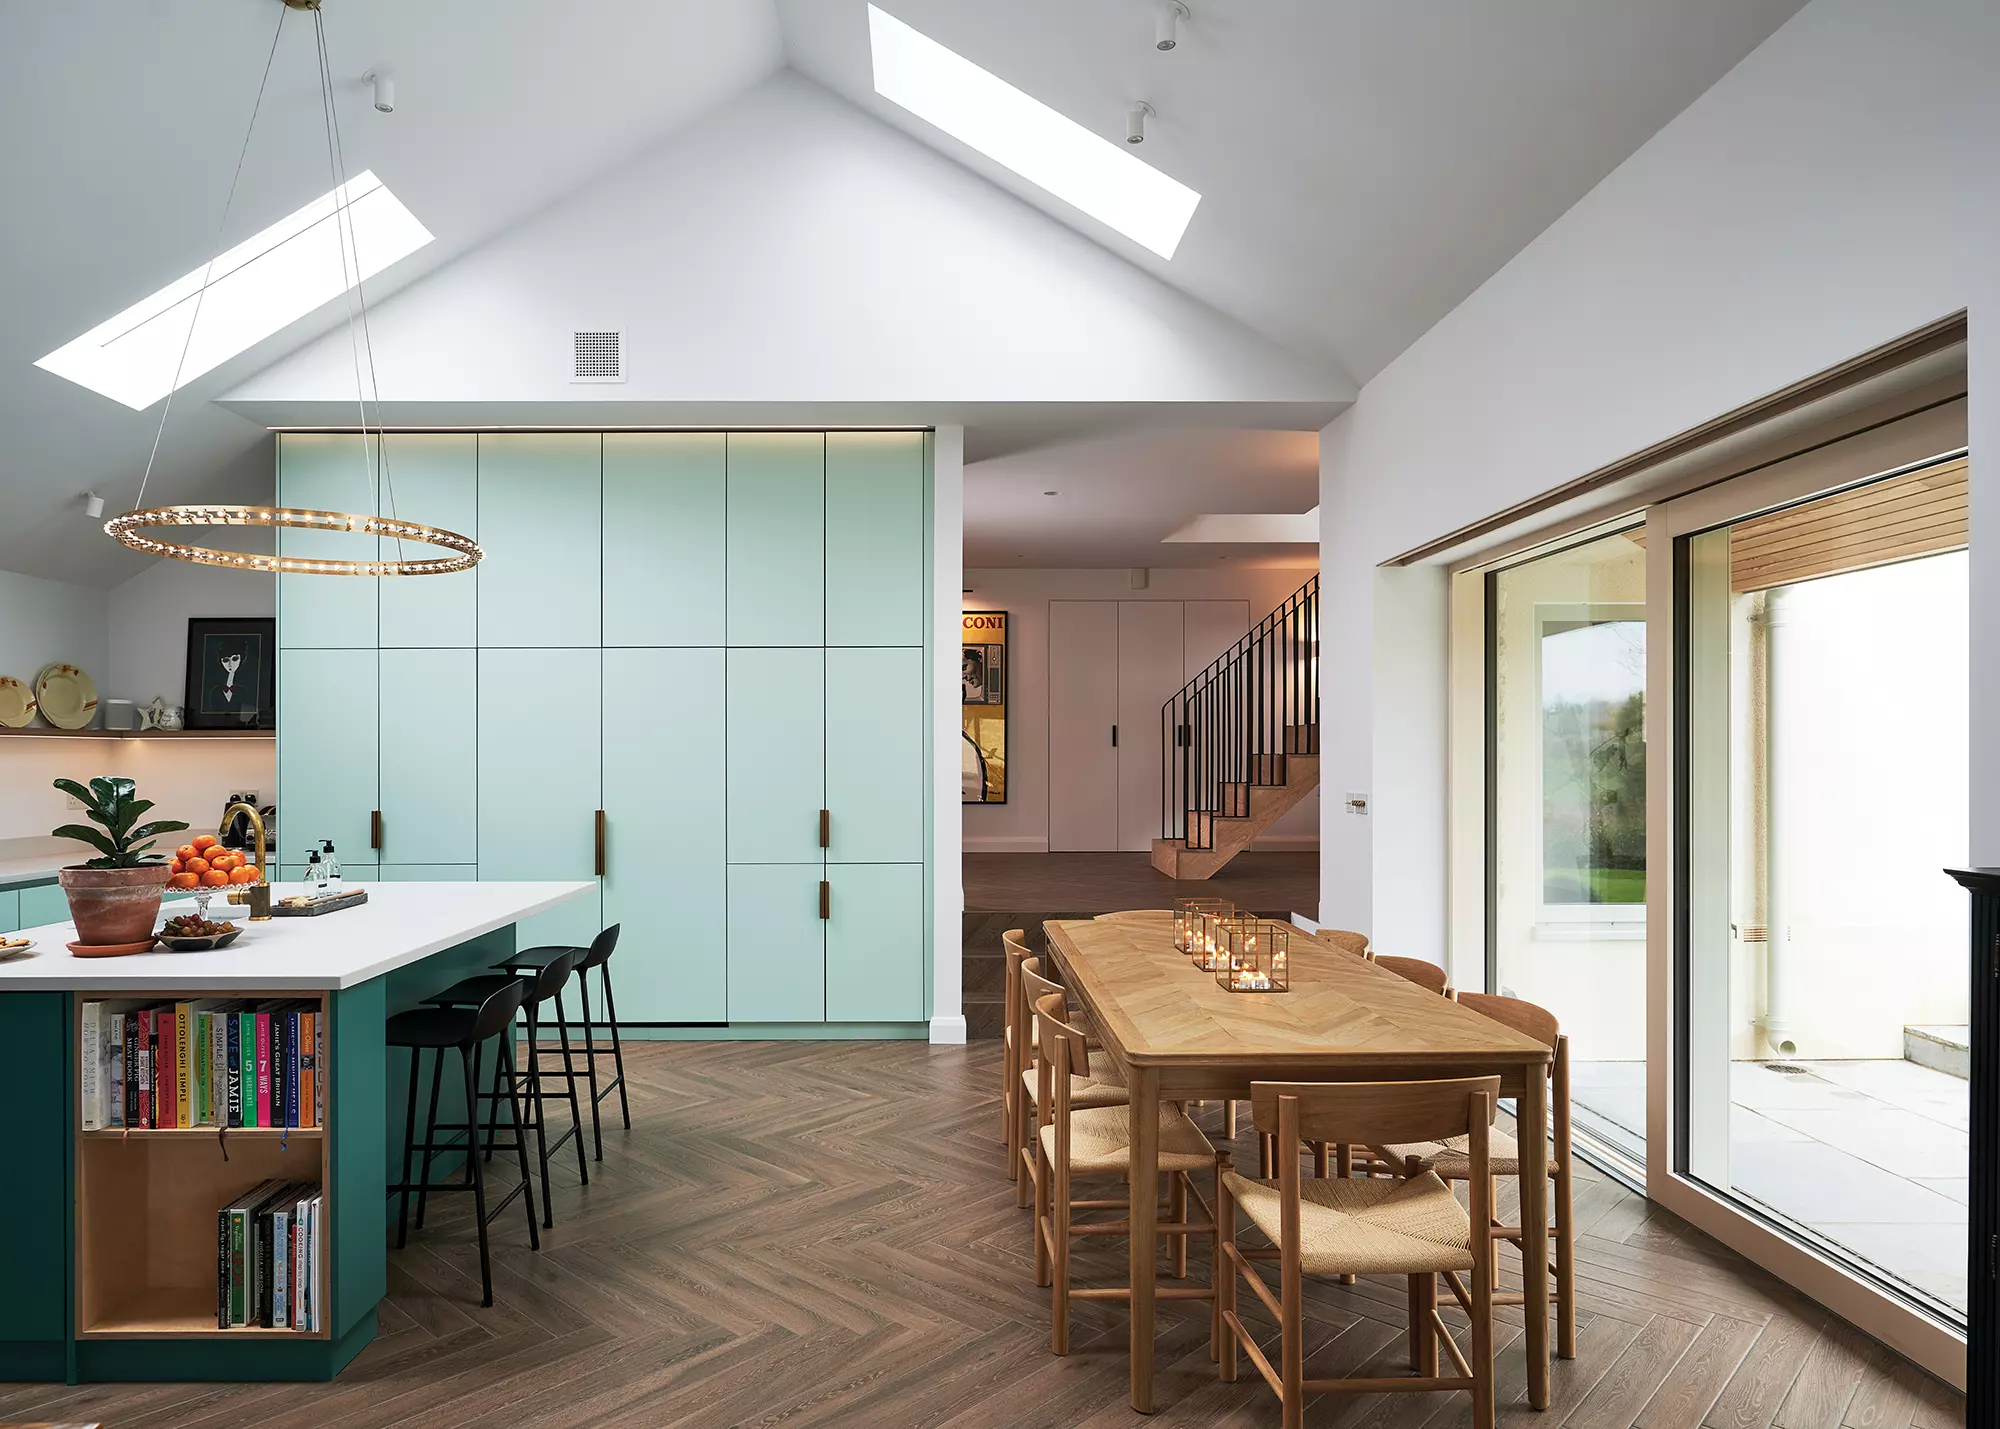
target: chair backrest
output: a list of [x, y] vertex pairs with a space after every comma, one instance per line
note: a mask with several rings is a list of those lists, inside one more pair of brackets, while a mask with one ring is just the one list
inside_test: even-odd
[[529, 980], [525, 977], [513, 978], [487, 997], [479, 1006], [474, 1014], [471, 1038], [476, 1044], [499, 1035], [508, 1029], [527, 996], [529, 989]]
[[1558, 1021], [1554, 1015], [1541, 1007], [1518, 998], [1463, 991], [1455, 994], [1458, 1003], [1554, 1048], [1560, 1036]]
[[1440, 995], [1445, 994], [1448, 984], [1446, 973], [1441, 967], [1423, 959], [1377, 954], [1372, 960], [1380, 967]]
[[1320, 928], [1316, 934], [1316, 937], [1354, 955], [1366, 957], [1369, 953], [1370, 941], [1366, 934], [1340, 929]]
[[1489, 1123], [1499, 1094], [1499, 1076], [1426, 1081], [1360, 1083], [1252, 1082], [1251, 1095], [1255, 1125], [1260, 1132], [1279, 1132], [1280, 1098], [1294, 1098], [1297, 1108], [1297, 1134], [1301, 1140], [1344, 1142], [1373, 1145], [1442, 1140], [1468, 1134], [1472, 1128], [1472, 1097], [1484, 1093]]
[[1067, 1004], [1066, 994], [1061, 986], [1042, 975], [1040, 959], [1031, 957], [1021, 962], [1020, 971], [1023, 997], [1027, 1006], [1031, 1009], [1037, 1008], [1043, 999], [1052, 995], [1062, 999], [1066, 1008]]
[[577, 969], [590, 969], [600, 967], [608, 961], [615, 951], [622, 925], [615, 924], [603, 929], [594, 937], [585, 954], [576, 964]]
[[1087, 1044], [1084, 1033], [1069, 1022], [1066, 1002], [1061, 991], [1038, 997], [1033, 1004], [1042, 1057], [1045, 1062], [1056, 1063], [1059, 1048], [1065, 1053], [1067, 1065], [1072, 1075], [1083, 1075], [1088, 1063]]
[[589, 954], [589, 949], [572, 947], [552, 958], [529, 978], [525, 1001], [537, 1003], [555, 997], [561, 990], [580, 961]]
[[1005, 962], [1004, 981], [1004, 1018], [1006, 1027], [1015, 1033], [1017, 1042], [1025, 1038], [1025, 1024], [1029, 1013], [1020, 996], [1019, 968], [1022, 962], [1032, 955], [1025, 942], [1024, 929], [1010, 929], [1003, 932], [1003, 949]]

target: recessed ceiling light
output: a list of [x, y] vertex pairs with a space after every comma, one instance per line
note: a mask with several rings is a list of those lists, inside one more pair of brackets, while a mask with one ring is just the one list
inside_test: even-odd
[[1042, 494], [1046, 497], [1054, 497], [1060, 494], [1057, 490], [1045, 490]]
[[[433, 236], [372, 172], [364, 172], [42, 358], [35, 365], [140, 411], [174, 391], [177, 364], [181, 387], [432, 241]], [[191, 342], [189, 333], [205, 274], [208, 284]], [[347, 228], [344, 258], [341, 228]]]
[[1165, 259], [1172, 258], [1201, 195], [871, 4], [868, 8], [876, 92]]

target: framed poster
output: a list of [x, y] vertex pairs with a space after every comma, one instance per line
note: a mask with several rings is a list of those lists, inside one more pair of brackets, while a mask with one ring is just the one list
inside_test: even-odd
[[1007, 612], [967, 611], [962, 614], [963, 634], [961, 677], [962, 730], [962, 802], [969, 804], [1002, 804], [1006, 802], [1006, 700], [1008, 684]]
[[270, 617], [189, 618], [185, 684], [185, 727], [190, 730], [275, 729], [275, 619]]

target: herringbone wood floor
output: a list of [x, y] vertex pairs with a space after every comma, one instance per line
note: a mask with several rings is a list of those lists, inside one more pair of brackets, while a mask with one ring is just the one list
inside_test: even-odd
[[[606, 1159], [580, 1189], [572, 1162], [558, 1178], [556, 1231], [531, 1255], [518, 1220], [498, 1223], [497, 1307], [482, 1311], [468, 1222], [458, 1208], [393, 1259], [379, 1337], [333, 1385], [0, 1386], [0, 1420], [103, 1420], [107, 1425], [351, 1429], [398, 1425], [583, 1429], [587, 1426], [936, 1426], [940, 1429], [1122, 1429], [1142, 1423], [1127, 1407], [1125, 1318], [1114, 1306], [1080, 1303], [1070, 1357], [1047, 1353], [1047, 1294], [1033, 1288], [1027, 1215], [1015, 1210], [995, 1140], [995, 1043], [954, 1048], [907, 1043], [635, 1044], [628, 1053], [635, 1128], [606, 1135]], [[1543, 1429], [1767, 1429], [1936, 1429], [1964, 1424], [1958, 1398], [1689, 1228], [1608, 1181], [1591, 1176], [1579, 1189], [1582, 1318], [1579, 1359], [1557, 1364], [1553, 1409], [1540, 1416], [1523, 1407], [1518, 1315], [1500, 1334], [1502, 1424]], [[1277, 1407], [1246, 1366], [1244, 1383], [1219, 1385], [1206, 1354], [1206, 1311], [1162, 1306], [1160, 1426], [1275, 1426]], [[1309, 1370], [1399, 1373], [1404, 1293], [1399, 1282], [1311, 1287]], [[1317, 1401], [1307, 1425], [1363, 1429], [1450, 1429], [1470, 1422], [1463, 1395]], [[1081, 1284], [1123, 1278], [1117, 1243], [1080, 1257]]]

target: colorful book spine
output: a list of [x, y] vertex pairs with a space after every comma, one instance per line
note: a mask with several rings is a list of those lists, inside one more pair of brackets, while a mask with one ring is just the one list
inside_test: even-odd
[[125, 1126], [135, 1128], [143, 1125], [140, 1110], [140, 1091], [143, 1084], [143, 1071], [140, 1051], [141, 1039], [141, 1014], [135, 1011], [123, 1015], [123, 1032], [125, 1043]]
[[272, 1215], [272, 1251], [271, 1328], [290, 1328], [292, 1247], [291, 1204], [277, 1206]]
[[281, 1010], [269, 1013], [272, 1031], [272, 1102], [274, 1126], [288, 1127], [285, 1111], [287, 1098], [286, 1087], [289, 1053], [285, 1042], [289, 1027], [287, 1015]]
[[218, 1009], [210, 1015], [210, 1057], [211, 1115], [212, 1123], [220, 1128], [228, 1125], [227, 1093], [228, 1088], [227, 1041], [227, 1024], [231, 1020], [227, 1011]]
[[300, 1126], [320, 1126], [317, 1111], [317, 1013], [311, 1009], [300, 1013], [300, 1067], [299, 1108]]
[[143, 1009], [137, 1014], [139, 1029], [139, 1113], [136, 1125], [141, 1128], [154, 1127], [154, 1061], [156, 1053], [155, 1016], [151, 1009]]
[[174, 1036], [175, 1118], [172, 1124], [182, 1130], [194, 1125], [192, 1097], [192, 1036], [190, 1003], [180, 1002], [174, 1006]]
[[301, 1014], [294, 1010], [284, 1014], [287, 1026], [286, 1036], [285, 1125], [295, 1128], [300, 1127], [300, 1060]]
[[270, 1014], [262, 1012], [253, 1014], [255, 1045], [257, 1125], [265, 1128], [274, 1125], [271, 1115], [271, 1061]]
[[173, 1008], [168, 1005], [157, 1010], [154, 1017], [154, 1038], [156, 1046], [154, 1066], [155, 1100], [155, 1128], [170, 1129], [176, 1126], [178, 1114], [175, 1099], [178, 1083]]
[[191, 1125], [209, 1125], [210, 1117], [208, 1034], [209, 1015], [206, 1010], [194, 1009], [189, 1015], [190, 1033], [191, 1084], [193, 1092], [193, 1111], [190, 1118]]
[[241, 1015], [232, 1012], [225, 1017], [225, 1035], [227, 1120], [225, 1124], [232, 1129], [244, 1125], [243, 1116], [241, 1042]]
[[106, 1090], [107, 1112], [106, 1124], [111, 1127], [122, 1127], [126, 1124], [125, 1107], [125, 1073], [124, 1026], [126, 1019], [124, 1014], [110, 1014], [106, 1027], [108, 1082]]
[[327, 1062], [325, 1043], [327, 1032], [325, 1015], [316, 1015], [314, 1023], [315, 1082], [313, 1108], [313, 1126], [325, 1127], [324, 1106]]

